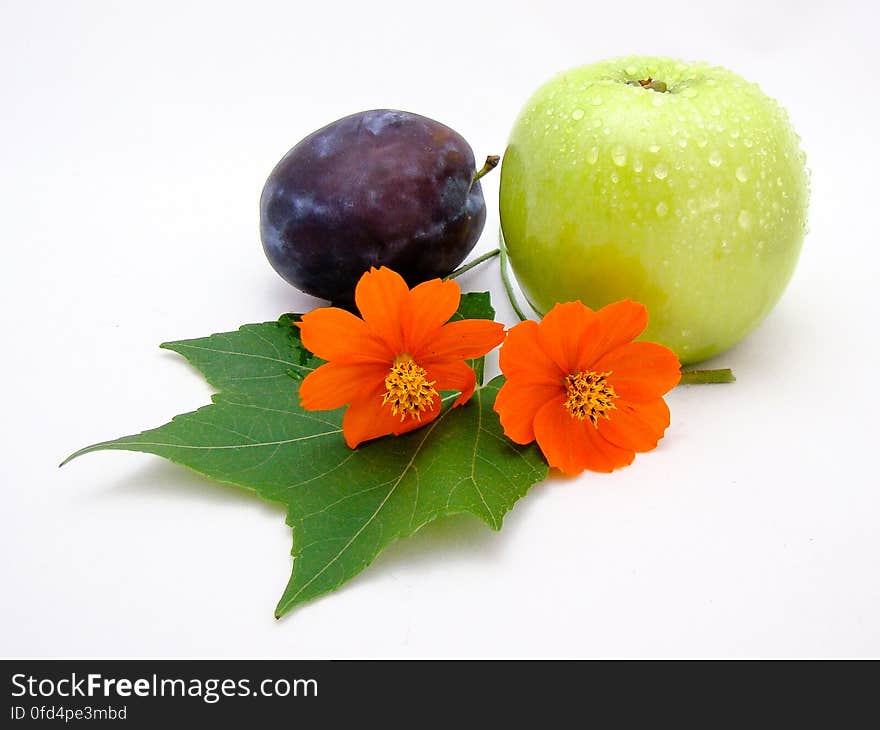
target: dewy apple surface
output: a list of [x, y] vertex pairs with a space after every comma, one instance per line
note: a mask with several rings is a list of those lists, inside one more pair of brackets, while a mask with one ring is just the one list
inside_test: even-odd
[[555, 303], [578, 299], [595, 308], [627, 297], [647, 304], [651, 320], [644, 337], [671, 347], [684, 363], [698, 362], [726, 350], [758, 325], [778, 300], [794, 270], [806, 229], [808, 182], [804, 155], [784, 110], [757, 87], [726, 69], [653, 57], [631, 57], [572, 69], [553, 78], [531, 97], [515, 123], [502, 165], [501, 219], [511, 261], [524, 292], [539, 311], [546, 312]]

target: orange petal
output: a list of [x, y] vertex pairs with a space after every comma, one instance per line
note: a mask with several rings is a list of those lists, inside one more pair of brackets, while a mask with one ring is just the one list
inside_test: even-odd
[[509, 381], [513, 379], [531, 383], [559, 386], [566, 375], [541, 347], [538, 340], [538, 323], [528, 320], [519, 323], [509, 330], [500, 351], [499, 358], [499, 365], [502, 372]]
[[304, 316], [299, 324], [302, 342], [306, 348], [318, 357], [327, 360], [375, 360], [390, 363], [397, 353], [392, 352], [382, 340], [372, 334], [365, 322], [351, 313], [339, 308], [326, 307], [316, 309]]
[[424, 411], [420, 420], [408, 418], [401, 422], [399, 415], [393, 415], [389, 406], [382, 403], [382, 391], [377, 391], [352, 403], [343, 416], [343, 432], [346, 443], [351, 448], [357, 447], [360, 443], [390, 434], [399, 435], [428, 424], [439, 415], [441, 406], [439, 397], [434, 398], [433, 409]]
[[322, 365], [307, 375], [300, 385], [299, 392], [301, 406], [307, 410], [330, 410], [338, 408], [362, 397], [365, 391], [374, 391], [380, 384], [384, 385], [384, 379], [388, 369], [387, 365], [376, 363], [345, 363], [331, 362]]
[[634, 453], [613, 445], [600, 436], [589, 420], [580, 420], [572, 418], [564, 408], [564, 399], [558, 398], [542, 406], [536, 415], [534, 422], [534, 430], [537, 442], [549, 464], [567, 474], [574, 475], [581, 473], [585, 469], [603, 472], [609, 472], [618, 467], [631, 463], [634, 457]]
[[590, 463], [587, 464], [587, 468], [593, 471], [604, 472], [610, 472], [618, 468], [629, 465], [633, 462], [635, 455], [634, 451], [611, 443], [603, 437], [589, 421], [582, 422], [588, 425], [585, 429], [589, 446], [588, 451], [590, 455]]
[[669, 349], [653, 342], [634, 342], [615, 349], [598, 360], [593, 367], [599, 372], [611, 371], [608, 381], [614, 388], [616, 393], [623, 399], [637, 401], [653, 400], [661, 396], [677, 385], [681, 376], [679, 358]]
[[403, 353], [403, 333], [401, 323], [401, 313], [408, 300], [409, 290], [403, 278], [395, 272], [384, 266], [378, 269], [372, 268], [361, 277], [355, 289], [355, 302], [362, 316], [372, 333], [382, 339], [397, 354]]
[[652, 450], [663, 435], [670, 422], [670, 413], [667, 405], [661, 397], [654, 400], [639, 402], [629, 402], [618, 399], [614, 410], [608, 411], [609, 419], [599, 419], [599, 434], [612, 443], [629, 450], [644, 452]]
[[596, 312], [600, 325], [600, 332], [595, 344], [595, 349], [590, 355], [587, 362], [583, 362], [583, 369], [591, 369], [591, 365], [599, 358], [614, 349], [632, 341], [644, 331], [648, 322], [648, 311], [644, 305], [630, 300], [623, 300], [607, 305]]
[[589, 358], [595, 350], [595, 342], [600, 333], [600, 323], [595, 312], [578, 301], [556, 305], [546, 314], [538, 325], [538, 340], [542, 349], [557, 365], [566, 374], [575, 373], [584, 369], [584, 360]]
[[493, 409], [498, 413], [505, 435], [513, 441], [520, 444], [526, 444], [535, 440], [534, 421], [537, 412], [551, 400], [558, 402], [559, 397], [565, 392], [561, 384], [521, 384], [519, 380], [507, 380], [497, 394]]
[[451, 318], [458, 308], [461, 296], [460, 286], [453, 280], [442, 281], [438, 278], [418, 285], [409, 292], [408, 306], [405, 306], [401, 314], [404, 332], [404, 350], [410, 354], [421, 352], [428, 342], [447, 321]]
[[481, 357], [501, 343], [504, 338], [504, 325], [490, 320], [476, 319], [466, 319], [446, 324], [425, 345], [419, 353], [410, 353], [422, 367], [426, 367], [428, 363], [446, 360], [461, 360]]
[[434, 387], [438, 391], [458, 391], [462, 395], [455, 401], [454, 406], [460, 406], [467, 402], [473, 394], [476, 384], [476, 378], [473, 369], [463, 361], [438, 362], [427, 365], [426, 369], [429, 381], [436, 381]]

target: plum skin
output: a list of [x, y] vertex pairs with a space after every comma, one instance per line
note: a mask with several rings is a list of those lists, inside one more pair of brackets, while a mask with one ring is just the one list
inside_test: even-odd
[[273, 268], [288, 282], [305, 292], [351, 309], [356, 283], [370, 267], [386, 266], [401, 274], [409, 286], [451, 273], [475, 246], [485, 224], [486, 207], [479, 181], [474, 181], [475, 162], [472, 149], [461, 135], [439, 122], [408, 112], [384, 109], [357, 113], [338, 120], [310, 134], [290, 150], [274, 168], [264, 187], [260, 203], [260, 230], [264, 251]]

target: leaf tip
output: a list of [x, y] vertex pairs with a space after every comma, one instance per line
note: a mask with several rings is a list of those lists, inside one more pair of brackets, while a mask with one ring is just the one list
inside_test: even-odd
[[83, 450], [79, 450], [74, 452], [63, 459], [58, 465], [59, 469], [63, 467], [82, 453], [83, 453]]
[[112, 447], [113, 441], [106, 441], [93, 444], [82, 448], [72, 453], [65, 458], [63, 460], [58, 466], [60, 468], [82, 455], [106, 448]]
[[278, 324], [285, 327], [289, 327], [298, 331], [297, 325], [302, 319], [303, 315], [299, 313], [284, 313], [277, 320]]

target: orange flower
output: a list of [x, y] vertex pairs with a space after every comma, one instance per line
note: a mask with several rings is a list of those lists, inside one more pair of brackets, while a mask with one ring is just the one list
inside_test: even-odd
[[500, 368], [507, 378], [494, 403], [506, 435], [516, 443], [526, 444], [536, 440], [550, 465], [572, 475], [587, 469], [606, 472], [631, 463], [635, 453], [653, 449], [669, 424], [669, 411], [662, 396], [680, 381], [680, 364], [672, 350], [651, 342], [632, 342], [647, 326], [647, 309], [627, 299], [594, 311], [579, 302], [557, 304], [540, 322], [524, 321], [512, 328], [500, 352]]
[[460, 396], [453, 405], [462, 405], [472, 396], [476, 384], [475, 373], [464, 360], [480, 357], [497, 346], [505, 338], [503, 325], [487, 320], [463, 320], [447, 323], [459, 306], [461, 291], [456, 281], [437, 279], [422, 283], [410, 290], [401, 276], [385, 267], [364, 273], [356, 288], [355, 301], [363, 319], [339, 308], [329, 307], [317, 309], [305, 315], [299, 323], [303, 345], [317, 356], [328, 361], [309, 374], [302, 382], [299, 392], [302, 407], [307, 410], [331, 410], [349, 404], [343, 418], [343, 432], [347, 444], [352, 448], [365, 441], [389, 434], [399, 435], [431, 422], [440, 412], [440, 391], [458, 391]]

